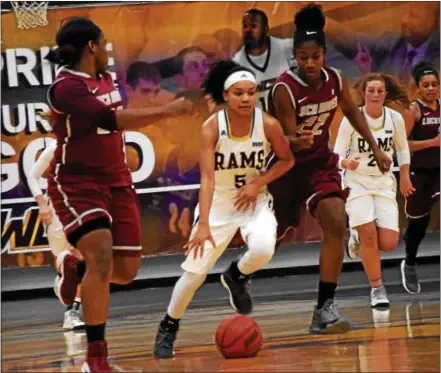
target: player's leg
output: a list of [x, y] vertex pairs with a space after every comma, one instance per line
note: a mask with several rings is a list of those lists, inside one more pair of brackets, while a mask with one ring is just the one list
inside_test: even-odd
[[230, 303], [234, 310], [241, 314], [248, 314], [252, 312], [253, 306], [250, 291], [250, 280], [252, 274], [262, 268], [270, 261], [274, 254], [276, 244], [277, 224], [272, 208], [272, 198], [269, 197], [267, 201], [262, 202], [260, 206], [257, 205], [253, 218], [241, 227], [241, 232], [248, 249], [243, 256], [239, 260], [232, 263], [226, 272], [221, 275], [221, 284], [228, 290], [230, 297]]
[[419, 247], [425, 236], [430, 222], [430, 211], [432, 203], [432, 195], [429, 184], [429, 175], [425, 173], [411, 172], [411, 181], [416, 190], [414, 194], [405, 198], [405, 212], [408, 219], [408, 225], [404, 234], [406, 257], [401, 263], [401, 268], [402, 284], [406, 291], [412, 294], [417, 294], [422, 290], [417, 275], [417, 265], [416, 261]]
[[142, 251], [141, 240], [141, 221], [139, 201], [135, 190], [131, 187], [123, 187], [119, 188], [112, 188], [111, 213], [113, 219], [112, 224], [113, 250], [113, 268], [111, 282], [119, 284], [127, 284], [133, 281], [139, 269]]
[[[85, 272], [82, 278], [82, 289], [83, 311], [86, 327], [86, 334], [88, 342], [87, 358], [83, 369], [89, 369], [89, 371], [110, 369], [107, 360], [107, 344], [105, 340], [105, 327], [108, 315], [110, 279], [113, 265], [112, 251], [111, 216], [109, 210], [110, 193], [107, 188], [94, 185], [77, 184], [74, 188], [60, 185], [49, 187], [49, 193], [55, 209], [64, 228], [69, 244], [78, 249], [85, 259]], [[64, 266], [63, 273], [64, 281], [80, 283], [82, 273], [76, 265], [80, 262], [75, 258], [68, 267]]]
[[[52, 223], [47, 228], [47, 235], [50, 247], [52, 252], [55, 257], [55, 265], [57, 273], [54, 284], [54, 290], [57, 296], [61, 293], [58, 291], [61, 278], [60, 272], [62, 267], [60, 262], [63, 262], [66, 255], [72, 255], [79, 260], [83, 259], [78, 250], [72, 248], [67, 241], [62, 225], [55, 212], [56, 211], [52, 211]], [[73, 303], [67, 306], [64, 315], [63, 329], [70, 330], [84, 328], [85, 324], [81, 319], [81, 285], [78, 285]]]
[[[238, 225], [233, 222], [231, 223], [226, 222], [219, 225], [210, 227], [213, 238], [216, 244], [215, 248], [207, 241], [204, 247], [204, 252], [202, 257], [193, 258], [193, 253], [189, 253], [182, 266], [185, 272], [180, 278], [175, 285], [166, 315], [160, 323], [155, 341], [154, 352], [154, 356], [158, 358], [170, 358], [174, 356], [174, 352], [173, 347], [179, 328], [180, 321], [199, 287], [203, 284], [209, 271], [213, 268], [218, 259], [222, 254], [238, 229]], [[195, 224], [190, 237], [196, 233], [197, 229], [197, 224]], [[215, 216], [215, 212], [210, 212], [212, 214]]]
[[346, 317], [340, 314], [334, 302], [335, 293], [341, 271], [344, 254], [344, 244], [346, 229], [345, 201], [347, 193], [342, 190], [339, 171], [335, 167], [336, 159], [329, 169], [317, 171], [309, 178], [308, 183], [311, 197], [307, 201], [307, 208], [317, 219], [323, 231], [324, 237], [321, 247], [320, 262], [320, 279], [318, 291], [318, 301], [314, 313], [310, 329], [311, 333], [341, 333], [351, 329], [351, 321]]

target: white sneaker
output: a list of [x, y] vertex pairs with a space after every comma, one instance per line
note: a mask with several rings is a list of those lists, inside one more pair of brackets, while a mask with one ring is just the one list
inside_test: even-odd
[[374, 307], [389, 307], [389, 301], [388, 299], [386, 290], [384, 286], [380, 286], [380, 287], [371, 289], [371, 306]]
[[85, 328], [85, 323], [81, 319], [80, 315], [80, 311], [78, 310], [79, 311], [73, 309], [66, 311], [64, 315], [64, 320], [63, 329], [68, 330], [74, 330], [81, 329]]
[[74, 357], [82, 354], [86, 351], [84, 347], [85, 345], [82, 340], [86, 338], [86, 333], [84, 332], [79, 332], [69, 331], [63, 333], [65, 338], [66, 344], [66, 354], [71, 357]]
[[350, 235], [347, 246], [347, 253], [350, 258], [353, 259], [357, 258], [359, 256], [360, 248], [360, 243], [358, 235], [358, 232], [354, 229], [350, 229]]

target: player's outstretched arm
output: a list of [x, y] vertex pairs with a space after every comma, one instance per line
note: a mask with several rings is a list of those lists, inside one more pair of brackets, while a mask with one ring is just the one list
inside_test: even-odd
[[72, 131], [92, 129], [98, 127], [109, 130], [128, 130], [143, 127], [165, 118], [187, 114], [193, 110], [193, 105], [190, 101], [183, 98], [178, 99], [160, 107], [149, 108], [114, 110], [96, 98], [89, 90], [84, 82], [74, 79], [66, 79], [59, 82], [49, 90], [48, 98], [54, 111], [61, 114], [67, 114], [80, 120], [75, 122], [81, 123], [81, 129], [72, 128]]
[[339, 97], [339, 101], [342, 111], [356, 131], [367, 141], [371, 148], [377, 162], [378, 166], [383, 173], [389, 170], [391, 165], [392, 160], [383, 152], [382, 152], [373, 136], [366, 120], [364, 116], [354, 103], [350, 95], [349, 87], [346, 80], [343, 75], [341, 75], [342, 85], [342, 89]]

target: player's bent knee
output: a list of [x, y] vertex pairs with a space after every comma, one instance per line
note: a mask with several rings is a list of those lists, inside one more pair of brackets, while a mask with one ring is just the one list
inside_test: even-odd
[[205, 282], [207, 275], [208, 274], [203, 274], [195, 273], [187, 271], [184, 271], [184, 273], [178, 281], [181, 281], [185, 283], [188, 288], [190, 288], [195, 291]]
[[377, 236], [377, 229], [375, 223], [371, 222], [360, 226], [357, 226], [356, 229], [358, 231], [360, 243], [365, 247], [378, 247]]
[[110, 279], [113, 264], [112, 247], [112, 236], [110, 230], [106, 229], [100, 229], [91, 231], [81, 237], [81, 238], [77, 243], [77, 247], [82, 254], [86, 262], [86, 267], [88, 272], [98, 273], [101, 279], [104, 280]]
[[399, 240], [399, 232], [392, 231], [388, 231], [383, 234], [380, 234], [379, 241], [379, 246], [380, 250], [387, 252], [393, 251], [397, 248]]
[[132, 282], [136, 276], [138, 272], [140, 264], [140, 257], [136, 256], [114, 256], [113, 268], [111, 282], [118, 284], [124, 285], [128, 284]]
[[276, 235], [270, 235], [266, 234], [262, 233], [255, 233], [249, 237], [247, 242], [250, 252], [253, 257], [259, 257], [263, 261], [269, 261], [272, 257], [274, 255], [276, 243]]

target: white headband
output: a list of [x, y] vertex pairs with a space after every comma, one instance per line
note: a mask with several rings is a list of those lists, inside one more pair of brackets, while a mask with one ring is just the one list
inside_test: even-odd
[[237, 71], [231, 74], [226, 80], [224, 84], [224, 90], [227, 90], [234, 84], [241, 81], [249, 81], [256, 84], [256, 80], [253, 74], [247, 71], [243, 70], [241, 71]]

